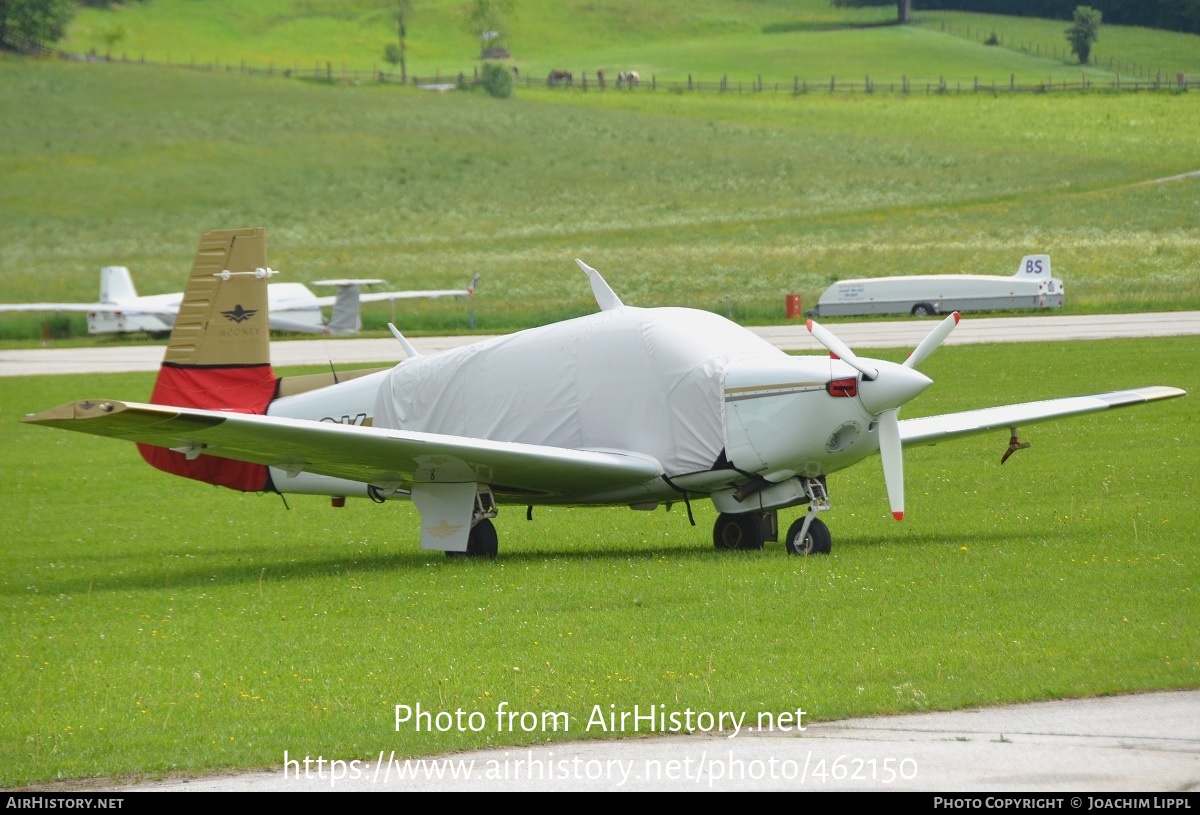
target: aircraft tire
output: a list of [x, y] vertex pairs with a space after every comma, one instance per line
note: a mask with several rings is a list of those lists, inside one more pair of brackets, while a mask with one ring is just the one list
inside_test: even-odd
[[911, 312], [912, 315], [919, 318], [931, 316], [937, 313], [932, 305], [928, 303], [917, 303], [912, 307]]
[[763, 548], [765, 538], [761, 516], [755, 513], [736, 514], [732, 513], [720, 513], [714, 525], [713, 538], [715, 548], [719, 550], [757, 550]]
[[795, 555], [826, 554], [830, 553], [832, 541], [831, 534], [826, 524], [817, 518], [813, 519], [809, 527], [807, 535], [803, 542], [798, 539], [805, 519], [799, 518], [789, 527], [785, 541], [785, 547], [788, 553]]
[[467, 554], [473, 557], [496, 558], [498, 551], [498, 536], [493, 523], [489, 518], [483, 518], [470, 530]]
[[466, 552], [446, 551], [447, 557], [458, 557], [495, 558], [498, 552], [498, 536], [493, 523], [487, 518], [483, 518], [470, 530]]

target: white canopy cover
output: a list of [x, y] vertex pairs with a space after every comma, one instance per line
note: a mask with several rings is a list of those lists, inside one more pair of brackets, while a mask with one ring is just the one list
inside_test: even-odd
[[737, 359], [787, 356], [771, 344], [722, 317], [706, 312], [676, 308], [622, 307], [403, 362], [391, 371], [377, 398], [374, 426], [582, 450], [621, 450], [655, 457], [669, 476], [711, 469], [725, 444], [723, 391], [726, 371]]

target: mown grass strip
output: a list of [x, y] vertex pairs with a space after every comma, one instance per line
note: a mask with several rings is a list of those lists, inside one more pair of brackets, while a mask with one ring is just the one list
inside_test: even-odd
[[[469, 563], [419, 551], [412, 507], [355, 502], [335, 512], [321, 499], [244, 496], [165, 476], [146, 467], [127, 444], [17, 425], [20, 414], [86, 395], [145, 397], [151, 377], [131, 375], [0, 380], [0, 473], [7, 540], [0, 596], [8, 621], [2, 634], [0, 786], [88, 776], [279, 766], [284, 752], [367, 759], [383, 748], [404, 755], [607, 734], [582, 730], [595, 706], [774, 712], [803, 707], [812, 719], [1197, 686], [1197, 524], [1193, 471], [1200, 449], [1191, 402], [1200, 383], [1196, 338], [943, 348], [923, 366], [936, 383], [908, 415], [1156, 383], [1191, 389], [1184, 399], [1029, 428], [1021, 435], [1034, 444], [1001, 467], [1004, 433], [906, 452], [909, 517], [899, 525], [888, 515], [877, 461], [832, 476], [834, 554], [810, 559], [787, 557], [776, 544], [759, 553], [715, 553], [710, 542], [711, 511], [697, 503], [697, 529], [679, 511], [537, 510], [530, 524], [519, 507], [502, 512], [500, 559]], [[514, 711], [567, 712], [572, 730], [521, 732], [424, 732], [394, 728], [394, 704], [492, 714], [502, 700]]]

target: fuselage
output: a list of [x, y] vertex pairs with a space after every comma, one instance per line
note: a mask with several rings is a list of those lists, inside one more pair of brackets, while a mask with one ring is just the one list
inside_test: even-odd
[[[773, 487], [803, 476], [818, 477], [851, 465], [879, 449], [872, 414], [861, 401], [860, 375], [844, 363], [825, 356], [791, 357], [734, 323], [707, 312], [676, 308], [646, 309], [623, 307], [424, 357], [405, 360], [390, 370], [272, 402], [267, 415], [583, 450], [632, 452], [658, 461], [664, 476], [614, 494], [573, 494], [542, 499], [498, 494], [496, 499], [525, 503], [626, 503], [649, 506], [679, 498], [681, 492], [712, 495], [718, 500], [750, 482], [760, 482], [754, 493], [785, 505], [803, 501], [803, 490]], [[368, 486], [304, 473], [294, 476], [272, 469], [272, 483], [280, 491], [343, 495], [367, 495]]]

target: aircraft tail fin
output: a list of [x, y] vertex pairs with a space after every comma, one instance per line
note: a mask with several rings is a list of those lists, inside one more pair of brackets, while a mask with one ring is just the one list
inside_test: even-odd
[[119, 303], [137, 298], [137, 293], [129, 269], [123, 266], [106, 266], [101, 269], [101, 279], [99, 303]]
[[[159, 374], [150, 400], [152, 404], [263, 414], [276, 396], [279, 381], [271, 368], [270, 358], [267, 285], [271, 271], [267, 266], [265, 228], [211, 231], [202, 236]], [[246, 491], [258, 491], [270, 488], [267, 467], [139, 444], [143, 459], [158, 469], [213, 484]]]
[[1048, 280], [1052, 277], [1051, 270], [1050, 256], [1046, 254], [1024, 256], [1014, 277], [1026, 279], [1030, 278]]
[[360, 286], [356, 284], [342, 284], [337, 286], [335, 300], [327, 330], [330, 334], [339, 335], [349, 335], [358, 333], [362, 327], [360, 305]]

